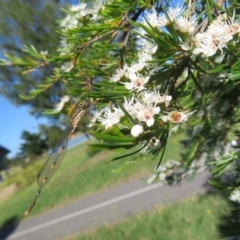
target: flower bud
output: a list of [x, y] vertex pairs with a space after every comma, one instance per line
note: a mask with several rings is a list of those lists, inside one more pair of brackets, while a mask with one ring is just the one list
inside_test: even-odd
[[137, 137], [141, 135], [144, 131], [144, 130], [143, 126], [139, 125], [134, 125], [131, 130], [131, 134], [133, 137]]

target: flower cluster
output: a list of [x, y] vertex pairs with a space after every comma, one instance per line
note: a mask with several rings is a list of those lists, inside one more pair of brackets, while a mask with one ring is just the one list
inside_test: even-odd
[[[103, 9], [103, 2], [102, 0], [98, 0], [93, 3], [93, 4], [91, 8], [87, 6], [87, 3], [80, 3], [76, 5], [71, 6], [68, 10], [68, 14], [60, 23], [60, 28], [63, 33], [76, 29], [81, 26], [82, 26], [82, 24], [81, 20], [84, 18], [89, 20], [90, 21], [94, 22], [100, 19], [102, 17], [99, 13], [100, 10]], [[67, 38], [62, 36], [61, 38], [60, 45], [58, 50], [60, 54], [60, 56], [64, 56], [66, 55], [71, 54], [73, 47], [74, 49], [74, 44], [67, 39]], [[75, 65], [71, 62], [66, 62], [61, 66], [61, 70], [64, 72], [68, 72], [72, 70], [74, 66]]]
[[135, 91], [139, 92], [147, 88], [146, 86], [151, 76], [158, 71], [159, 66], [150, 61], [155, 60], [153, 55], [157, 52], [158, 46], [152, 39], [145, 37], [146, 33], [142, 28], [135, 32], [138, 32], [136, 44], [138, 46], [137, 51], [137, 60], [128, 66], [126, 63], [122, 68], [117, 69], [116, 71], [110, 79], [111, 82], [118, 82], [124, 85], [127, 89], [131, 91]]
[[[198, 28], [201, 28], [197, 24], [196, 18], [189, 19], [183, 16], [183, 7], [178, 7], [174, 8], [170, 8], [166, 13], [159, 15], [156, 12], [154, 8], [146, 13], [146, 18], [143, 19], [143, 23], [147, 28], [149, 25], [159, 31], [165, 31], [174, 28], [179, 34], [180, 45], [183, 50], [187, 51], [191, 50], [191, 53], [195, 55], [201, 55], [205, 57], [212, 56], [216, 54], [219, 49], [223, 53], [222, 48], [227, 47], [227, 43], [233, 39], [235, 35], [239, 35], [240, 31], [240, 25], [236, 22], [234, 22], [234, 15], [231, 19], [225, 14], [219, 15], [207, 28], [202, 30], [197, 33]], [[139, 41], [142, 49], [149, 49], [148, 44], [150, 47], [150, 51], [147, 53], [153, 53], [157, 50], [157, 46], [153, 42], [149, 41], [142, 37]], [[146, 33], [142, 28], [138, 31], [141, 36], [145, 36]], [[150, 61], [153, 58], [149, 58]]]
[[[165, 107], [168, 106], [172, 98], [171, 96], [161, 94], [155, 90], [153, 91], [144, 91], [140, 93], [137, 97], [134, 94], [131, 99], [125, 98], [125, 102], [123, 103], [123, 107], [137, 123], [132, 128], [131, 132], [132, 136], [137, 137], [143, 132], [142, 128], [137, 126], [142, 123], [145, 126], [150, 127], [154, 125], [155, 121], [155, 116], [158, 116], [163, 122], [170, 121], [174, 123], [179, 123], [187, 121], [189, 116], [193, 114], [195, 111], [188, 113], [184, 112], [174, 111], [170, 112], [165, 115], [160, 116], [160, 112], [161, 110], [159, 106], [160, 104], [164, 104]], [[96, 122], [100, 122], [107, 129], [111, 128], [115, 124], [121, 123], [121, 118], [126, 115], [121, 108], [117, 106], [112, 106], [112, 108], [106, 108], [99, 111], [95, 111], [94, 115], [91, 120], [89, 127], [92, 127]]]
[[110, 129], [115, 125], [121, 127], [130, 129], [129, 133], [132, 137], [137, 138], [142, 146], [140, 153], [144, 153], [149, 150], [152, 151], [161, 147], [161, 143], [159, 139], [160, 131], [147, 139], [140, 140], [142, 135], [152, 130], [160, 128], [161, 124], [169, 121], [173, 123], [183, 123], [195, 112], [181, 111], [174, 109], [170, 105], [173, 96], [161, 93], [157, 89], [162, 86], [158, 84], [154, 85], [150, 84], [150, 80], [156, 76], [161, 69], [157, 61], [155, 54], [159, 51], [158, 46], [154, 39], [149, 36], [147, 28], [154, 29], [161, 34], [164, 28], [166, 29], [170, 25], [180, 32], [189, 34], [195, 30], [196, 22], [194, 19], [189, 20], [182, 16], [182, 6], [175, 8], [171, 8], [164, 14], [159, 15], [154, 8], [144, 12], [140, 21], [142, 27], [135, 29], [136, 35], [136, 59], [130, 63], [126, 63], [115, 71], [110, 78], [109, 81], [119, 86], [124, 86], [129, 91], [130, 97], [124, 97], [124, 100], [112, 104], [111, 108], [107, 107], [96, 111], [89, 125], [91, 127], [100, 123], [106, 131]]
[[97, 0], [97, 2], [96, 0], [91, 8], [90, 9], [87, 5], [87, 3], [81, 3], [74, 5], [72, 5], [69, 9], [69, 13], [60, 23], [60, 27], [66, 30], [74, 29], [75, 28], [80, 24], [81, 24], [79, 20], [87, 16], [93, 21], [95, 21], [100, 17], [98, 13], [103, 7], [103, 1], [101, 0]]
[[[125, 98], [123, 105], [123, 107], [138, 124], [145, 124], [148, 128], [154, 125], [155, 120], [154, 116], [160, 114], [160, 107], [156, 105], [163, 103], [167, 106], [171, 100], [171, 96], [162, 95], [155, 90], [153, 91], [144, 91], [140, 93], [136, 98], [134, 94], [130, 99]], [[97, 121], [104, 125], [107, 130], [114, 125], [120, 122], [121, 118], [125, 115], [122, 109], [117, 106], [113, 106], [112, 109], [107, 108], [100, 111], [96, 111], [94, 116], [91, 122], [91, 126]], [[136, 134], [133, 129], [132, 134], [133, 136], [137, 136], [140, 134]]]
[[239, 34], [240, 30], [240, 28], [239, 24], [233, 22], [234, 18], [232, 19], [227, 18], [226, 14], [224, 14], [219, 16], [210, 24], [206, 30], [207, 31], [197, 33], [195, 36], [190, 31], [188, 40], [184, 43], [182, 43], [182, 49], [186, 50], [193, 49], [193, 54], [198, 55], [202, 54], [203, 56], [207, 57], [215, 55], [219, 49], [220, 50], [222, 54], [223, 52], [222, 48], [227, 47], [227, 43], [232, 40], [234, 35]]

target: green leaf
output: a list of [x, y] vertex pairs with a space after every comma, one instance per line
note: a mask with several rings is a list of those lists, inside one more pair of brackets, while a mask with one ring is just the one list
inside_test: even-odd
[[132, 137], [125, 137], [113, 136], [108, 134], [104, 134], [100, 133], [102, 134], [96, 133], [89, 133], [93, 136], [98, 139], [114, 142], [129, 142], [136, 143], [136, 139]]
[[43, 109], [42, 113], [46, 115], [58, 115], [60, 112], [58, 110], [52, 109]]
[[111, 161], [109, 162], [114, 161], [130, 156], [131, 156], [139, 152], [144, 148], [145, 148], [148, 143], [147, 141], [146, 144], [145, 144], [139, 149], [138, 150], [128, 154], [117, 157], [114, 158], [110, 160]]
[[224, 69], [224, 65], [220, 65], [222, 64], [218, 65], [217, 66], [217, 67], [211, 70], [208, 70], [209, 73], [216, 73], [220, 72]]
[[118, 143], [120, 144], [114, 143], [93, 143], [95, 144], [91, 144], [87, 145], [91, 148], [96, 149], [102, 149], [100, 150], [107, 149], [111, 150], [123, 148], [125, 149], [129, 149], [137, 145], [135, 144], [137, 143], [132, 144], [134, 143]]
[[212, 19], [211, 8], [209, 0], [206, 0], [207, 12], [208, 23], [212, 23]]
[[232, 73], [228, 74], [228, 77], [232, 80], [236, 80], [240, 78], [240, 72], [238, 73]]

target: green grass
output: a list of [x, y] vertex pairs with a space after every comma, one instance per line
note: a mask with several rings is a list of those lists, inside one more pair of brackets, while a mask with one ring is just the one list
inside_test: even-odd
[[[86, 151], [87, 142], [83, 144], [71, 149], [67, 152], [63, 162], [57, 172], [48, 184], [44, 188], [36, 204], [30, 214], [31, 216], [38, 213], [48, 210], [52, 208], [66, 203], [77, 198], [86, 196], [128, 180], [143, 176], [152, 171], [157, 163], [158, 159], [154, 160], [149, 157], [137, 157], [135, 154], [134, 158], [129, 158], [109, 163], [107, 162], [117, 154], [113, 153], [105, 152], [89, 157]], [[12, 218], [14, 218], [18, 220], [24, 217], [24, 213], [31, 202], [37, 190], [36, 176], [45, 159], [42, 159], [31, 164], [27, 167], [16, 172], [15, 175], [8, 179], [6, 183], [10, 184], [16, 182], [18, 186], [18, 190], [11, 196], [0, 203], [0, 226]], [[180, 151], [180, 144], [178, 144], [179, 137], [170, 142], [164, 158], [167, 159], [180, 159], [179, 153]], [[122, 150], [121, 154], [125, 154], [126, 152]], [[123, 172], [118, 170], [124, 168]]]
[[84, 232], [80, 235], [64, 239], [66, 240], [120, 240], [124, 239], [143, 240], [194, 240], [218, 240], [222, 239], [218, 231], [217, 227], [220, 222], [220, 218], [229, 211], [228, 204], [224, 199], [217, 195], [208, 195], [210, 196], [193, 197], [176, 204], [173, 204], [163, 208], [156, 206], [151, 211], [145, 212], [121, 221], [113, 224], [102, 226], [96, 229], [86, 232]]

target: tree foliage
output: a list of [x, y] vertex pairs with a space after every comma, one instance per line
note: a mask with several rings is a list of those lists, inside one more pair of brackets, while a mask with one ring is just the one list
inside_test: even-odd
[[29, 157], [32, 159], [44, 153], [48, 148], [45, 139], [42, 138], [40, 134], [35, 133], [31, 133], [27, 131], [23, 131], [21, 137], [23, 141], [24, 139], [24, 143], [22, 143], [20, 149], [22, 157]]
[[[71, 2], [68, 0], [60, 1], [56, 0], [52, 1], [40, 0], [42, 1], [1, 0], [0, 3], [0, 38], [1, 54], [6, 53], [16, 56], [21, 57], [23, 56], [22, 47], [24, 45], [33, 45], [43, 51], [47, 51], [52, 54], [56, 53], [56, 47], [59, 43], [59, 36], [56, 31], [57, 23], [55, 21], [64, 15], [60, 8], [66, 6], [66, 4]], [[37, 116], [41, 115], [43, 108], [53, 108], [54, 105], [65, 92], [65, 87], [60, 82], [56, 82], [47, 90], [31, 101], [27, 101], [20, 98], [19, 94], [25, 95], [43, 81], [43, 78], [49, 75], [56, 64], [49, 64], [33, 73], [23, 74], [21, 69], [10, 66], [1, 69], [0, 78], [0, 94], [6, 96], [14, 105], [27, 104], [31, 106], [31, 113]]]
[[[2, 62], [2, 66], [16, 65], [26, 72], [33, 72], [48, 65], [55, 64], [57, 68], [24, 98], [31, 99], [44, 92], [58, 81], [67, 86], [68, 94], [77, 99], [81, 95], [80, 101], [89, 101], [93, 107], [93, 116], [89, 124], [90, 134], [100, 141], [90, 146], [96, 149], [124, 149], [129, 152], [112, 160], [118, 160], [130, 155], [139, 154], [152, 154], [158, 159], [156, 171], [150, 181], [159, 177], [162, 182], [175, 183], [207, 167], [211, 170], [213, 176], [212, 185], [228, 193], [233, 192], [232, 200], [240, 202], [239, 168], [237, 161], [239, 154], [237, 149], [239, 140], [239, 106], [240, 57], [239, 52], [240, 46], [239, 3], [235, 1], [188, 1], [182, 6], [170, 6], [163, 1], [143, 0], [130, 1], [124, 0], [109, 0], [107, 1], [95, 1], [91, 4], [80, 3], [67, 9], [65, 18], [59, 22], [58, 32], [62, 38], [56, 54], [46, 54], [36, 46], [23, 47], [23, 56], [8, 55], [9, 62]], [[187, 137], [184, 141], [185, 152], [180, 162], [172, 161], [160, 166], [169, 136], [185, 131]], [[224, 181], [224, 174], [230, 174], [233, 181]], [[236, 139], [235, 149], [230, 143], [232, 139]]]
[[40, 124], [39, 127], [39, 134], [44, 138], [47, 145], [48, 150], [53, 149], [55, 146], [57, 142], [58, 142], [62, 135], [63, 130], [59, 126], [55, 125], [48, 126]]
[[20, 147], [20, 151], [19, 155], [23, 158], [29, 157], [32, 159], [34, 159], [40, 156], [45, 153], [46, 153], [47, 150], [50, 150], [54, 148], [56, 144], [56, 142], [58, 142], [62, 135], [63, 130], [59, 126], [55, 125], [48, 126], [40, 124], [38, 128], [40, 130], [36, 133], [31, 133], [27, 131], [23, 131], [21, 137], [23, 141], [23, 142]]

